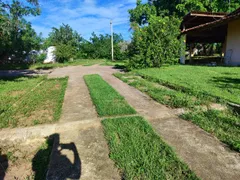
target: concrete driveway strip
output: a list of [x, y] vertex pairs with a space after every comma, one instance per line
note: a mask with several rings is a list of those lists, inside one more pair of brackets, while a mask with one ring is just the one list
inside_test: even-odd
[[[111, 67], [91, 66], [93, 67], [81, 67], [69, 67], [57, 69], [50, 74], [49, 77], [62, 77], [69, 76], [69, 81], [65, 96], [62, 115], [60, 119], [60, 123], [73, 122], [84, 122], [79, 128], [69, 131], [67, 130], [58, 134], [54, 134], [55, 138], [54, 146], [51, 157], [50, 167], [47, 175], [47, 179], [82, 179], [87, 180], [104, 179], [121, 179], [118, 171], [113, 162], [109, 158], [109, 151], [103, 132], [100, 121], [98, 117], [94, 106], [91, 100], [88, 89], [84, 81], [83, 76], [87, 74], [110, 73], [114, 71]], [[92, 120], [92, 125], [89, 127], [89, 120]], [[84, 123], [86, 120], [86, 127]]]

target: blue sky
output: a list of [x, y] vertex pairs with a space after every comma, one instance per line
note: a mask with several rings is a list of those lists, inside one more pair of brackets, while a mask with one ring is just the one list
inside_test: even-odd
[[59, 27], [62, 23], [69, 24], [72, 28], [80, 33], [84, 38], [89, 39], [92, 32], [99, 34], [104, 34], [110, 32], [110, 19], [112, 19], [114, 24], [114, 32], [122, 34], [125, 40], [130, 40], [131, 34], [129, 31], [130, 26], [129, 21], [129, 17], [128, 10], [134, 8], [136, 5], [136, 0], [39, 0], [42, 12], [40, 16], [34, 17], [26, 17], [31, 22], [33, 27], [37, 33], [43, 32], [43, 37], [47, 37], [52, 27]]

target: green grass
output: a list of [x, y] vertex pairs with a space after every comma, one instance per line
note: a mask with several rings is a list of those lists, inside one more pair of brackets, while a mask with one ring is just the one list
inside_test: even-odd
[[102, 66], [114, 66], [117, 68], [124, 68], [125, 62], [126, 61], [117, 61], [113, 62], [109, 60], [101, 59], [78, 59], [71, 61], [62, 63], [46, 64], [38, 63], [30, 65], [26, 64], [10, 64], [2, 65], [0, 66], [0, 70], [12, 70], [31, 69], [33, 70], [38, 69], [51, 69], [64, 67], [69, 66], [76, 66], [80, 65], [85, 66], [91, 66], [96, 64], [100, 64]]
[[134, 109], [128, 105], [128, 104], [123, 97], [106, 82], [98, 75], [87, 75], [85, 76], [84, 77], [85, 81], [89, 89], [91, 97], [98, 113], [100, 117], [106, 116], [123, 115], [134, 114], [136, 113]]
[[178, 90], [181, 89], [191, 93], [198, 96], [200, 94], [206, 96], [210, 96], [214, 97], [219, 100], [228, 101], [240, 104], [240, 67], [217, 67], [195, 66], [183, 66], [177, 65], [179, 66], [174, 66], [159, 68], [145, 69], [134, 71], [143, 77], [148, 80], [158, 82], [164, 85], [174, 88]]
[[13, 127], [25, 126], [29, 126], [57, 121], [60, 118], [65, 91], [67, 84], [67, 78], [55, 79], [49, 79], [45, 76], [40, 77], [28, 77], [6, 78], [1, 78], [0, 81], [0, 128]]
[[180, 107], [193, 108], [194, 106], [203, 105], [208, 105], [209, 103], [209, 98], [205, 97], [198, 98], [194, 96], [189, 93], [186, 93], [181, 91], [177, 91], [172, 89], [164, 88], [163, 86], [159, 86], [159, 84], [143, 79], [139, 76], [138, 76], [133, 73], [124, 73], [126, 74], [120, 73], [113, 74], [123, 81], [136, 88], [145, 93], [146, 93], [155, 100], [160, 103], [174, 108], [182, 108]]
[[80, 60], [76, 60], [63, 63], [46, 64], [44, 64], [38, 63], [30, 66], [29, 69], [50, 69], [63, 67], [70, 66], [76, 66], [80, 65], [87, 66], [91, 66], [96, 64], [100, 64], [106, 62], [106, 60], [100, 59], [78, 59]]
[[191, 121], [206, 131], [212, 134], [218, 138], [218, 139], [227, 144], [234, 150], [240, 152], [240, 119], [238, 115], [234, 115], [232, 112], [226, 111], [209, 110], [207, 111], [195, 110], [195, 111], [187, 113], [181, 116], [184, 119]]
[[108, 142], [110, 149], [110, 157], [116, 164], [119, 169], [121, 169], [122, 175], [122, 179], [140, 179], [144, 180], [169, 179], [198, 179], [194, 173], [189, 169], [187, 165], [180, 161], [172, 149], [156, 134], [152, 128], [143, 118], [139, 117], [129, 117], [125, 118], [107, 119], [102, 122], [104, 128], [105, 136]]

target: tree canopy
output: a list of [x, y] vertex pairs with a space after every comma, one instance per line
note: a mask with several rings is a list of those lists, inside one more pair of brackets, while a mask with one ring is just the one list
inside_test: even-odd
[[10, 4], [8, 0], [0, 0], [0, 56], [3, 59], [11, 54], [21, 57], [24, 53], [27, 54], [31, 50], [35, 48], [39, 48], [40, 43], [41, 39], [32, 28], [31, 24], [24, 19], [25, 16], [29, 16], [31, 15], [36, 16], [40, 14], [40, 10], [39, 5], [37, 0], [28, 0], [24, 1], [12, 0]]
[[135, 22], [139, 24], [140, 25], [146, 24], [150, 18], [150, 16], [169, 16], [173, 15], [180, 18], [184, 16], [186, 14], [191, 11], [199, 11], [220, 12], [230, 12], [236, 9], [236, 8], [240, 6], [240, 1], [238, 0], [231, 0], [231, 1], [230, 5], [228, 0], [200, 0], [202, 1], [196, 0], [148, 0], [148, 2], [143, 4], [141, 0], [138, 0], [136, 8], [134, 9], [129, 10], [130, 16], [130, 22]]

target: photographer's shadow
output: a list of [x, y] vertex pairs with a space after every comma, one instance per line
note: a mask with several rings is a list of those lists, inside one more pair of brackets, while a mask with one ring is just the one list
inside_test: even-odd
[[51, 153], [50, 160], [47, 172], [46, 177], [47, 180], [58, 179], [56, 180], [74, 179], [72, 180], [80, 179], [81, 173], [81, 161], [76, 147], [74, 143], [62, 144], [60, 144], [60, 139], [59, 134], [55, 134], [51, 136], [50, 135], [49, 139], [54, 139], [53, 145]]

